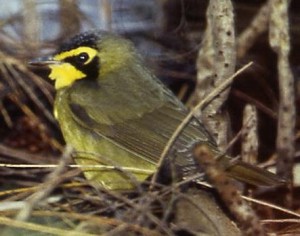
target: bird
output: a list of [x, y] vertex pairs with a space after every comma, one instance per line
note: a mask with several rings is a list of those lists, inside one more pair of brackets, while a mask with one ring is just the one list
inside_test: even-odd
[[[176, 129], [188, 114], [189, 110], [147, 67], [145, 62], [131, 41], [114, 33], [100, 30], [91, 30], [74, 36], [62, 44], [55, 53], [50, 56], [31, 61], [31, 66], [45, 66], [50, 69], [49, 78], [54, 81], [54, 85], [56, 92], [54, 106], [54, 115], [58, 122], [66, 143], [74, 148], [73, 156], [76, 163], [81, 166], [85, 177], [97, 188], [103, 188], [109, 190], [130, 190], [135, 188], [138, 184], [147, 180], [158, 171], [169, 172], [174, 169], [178, 176], [183, 179], [201, 172], [201, 166], [195, 161], [192, 150], [194, 145], [198, 143], [206, 145], [218, 158], [218, 162], [230, 176], [243, 182], [258, 185], [274, 185], [281, 181], [276, 175], [267, 171], [241, 161], [233, 161], [231, 157], [222, 153], [218, 148], [215, 141], [199, 119], [193, 117], [174, 143], [161, 168], [159, 164], [161, 155], [168, 141]], [[171, 173], [162, 175], [168, 177]]]

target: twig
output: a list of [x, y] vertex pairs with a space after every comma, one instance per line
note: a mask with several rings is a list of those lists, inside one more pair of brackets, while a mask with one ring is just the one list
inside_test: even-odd
[[244, 109], [243, 117], [242, 140], [242, 157], [245, 162], [252, 164], [257, 164], [258, 144], [258, 140], [257, 127], [258, 123], [257, 118], [257, 112], [256, 107], [250, 104], [247, 104]]
[[[230, 0], [210, 0], [207, 12], [207, 28], [205, 34], [204, 42], [203, 46], [199, 52], [199, 57], [197, 61], [197, 69], [198, 69], [196, 95], [197, 102], [202, 100], [208, 93], [217, 87], [227, 78], [234, 73], [236, 64], [236, 53], [233, 7]], [[204, 124], [216, 141], [219, 148], [222, 149], [226, 147], [229, 130], [228, 122], [228, 114], [222, 107], [228, 96], [230, 89], [229, 87], [216, 96], [217, 97], [203, 110], [195, 114], [197, 118], [201, 117], [201, 119]]]
[[[23, 151], [8, 147], [0, 143], [0, 155], [2, 156], [6, 156], [19, 160], [26, 161], [27, 163], [36, 164], [41, 163], [45, 161], [45, 158], [36, 154], [27, 153]], [[7, 163], [2, 163], [1, 162], [0, 167], [10, 167], [6, 165], [11, 165]], [[47, 159], [49, 163], [50, 164], [52, 164], [54, 162], [54, 158], [49, 158]], [[11, 166], [14, 167], [16, 166]], [[15, 165], [17, 165], [16, 163]], [[26, 165], [25, 163], [24, 165]]]
[[[288, 13], [289, 1], [273, 0], [269, 0], [270, 12], [270, 22], [269, 39], [271, 47], [278, 54], [278, 62], [277, 66], [278, 70], [279, 90], [280, 101], [279, 105], [278, 128], [277, 143], [276, 141], [278, 158], [277, 163], [277, 171], [278, 175], [290, 180], [291, 185], [293, 178], [293, 160], [295, 153], [295, 125], [296, 121], [294, 85], [294, 80], [289, 62], [290, 43]], [[292, 201], [291, 186], [290, 187], [290, 194], [287, 195], [287, 204], [291, 205]]]
[[300, 224], [300, 219], [264, 219], [266, 220], [261, 220], [261, 223], [264, 224], [277, 223], [275, 224], [280, 223], [295, 223]]
[[209, 180], [217, 190], [219, 193], [221, 198], [229, 209], [236, 219], [241, 225], [244, 231], [245, 235], [265, 235], [264, 230], [260, 224], [259, 219], [251, 207], [243, 199], [241, 194], [237, 188], [232, 180], [226, 175], [225, 171], [218, 163], [214, 155], [209, 148], [204, 144], [198, 144], [194, 149], [194, 157], [197, 162], [202, 166]]
[[[298, 214], [298, 213], [282, 207], [275, 205], [271, 203], [249, 197], [243, 195], [242, 198], [245, 199], [245, 200], [259, 205], [268, 207], [279, 211], [296, 217], [300, 218], [300, 214]], [[212, 185], [206, 182], [197, 181], [197, 183], [205, 187], [210, 188], [214, 188]], [[178, 188], [179, 186], [186, 183], [186, 181], [191, 181], [192, 179], [192, 177], [188, 179], [181, 182], [177, 184]], [[198, 176], [194, 178], [195, 180]]]
[[267, 30], [269, 19], [269, 6], [266, 2], [259, 10], [248, 27], [242, 32], [238, 38], [237, 43], [237, 57], [240, 58], [244, 57], [244, 56], [252, 45], [254, 44], [259, 35]]
[[243, 92], [236, 89], [232, 89], [231, 93], [238, 97], [238, 99], [241, 99], [248, 103], [255, 105], [255, 107], [265, 114], [269, 116], [269, 117], [273, 119], [277, 119], [278, 118], [277, 113], [276, 113], [271, 109], [259, 101], [255, 99]]
[[23, 33], [25, 37], [24, 43], [26, 46], [29, 52], [33, 54], [37, 51], [40, 45], [41, 20], [41, 17], [38, 10], [37, 9], [37, 2], [38, 1], [34, 0], [23, 1], [23, 22], [27, 22], [23, 25]]
[[[17, 228], [24, 229], [41, 233], [56, 235], [61, 236], [69, 235], [76, 236], [96, 236], [95, 234], [91, 234], [82, 232], [71, 231], [58, 228], [51, 227], [38, 224], [11, 219], [6, 217], [0, 216], [0, 224], [3, 225], [9, 226], [11, 228]], [[9, 229], [3, 230], [2, 228], [1, 235], [3, 236], [16, 235], [11, 232], [9, 232]]]
[[300, 218], [300, 214], [296, 212], [292, 211], [282, 207], [275, 205], [274, 204], [259, 200], [255, 199], [245, 196], [243, 196], [244, 199], [250, 202], [252, 202], [260, 205], [269, 207], [270, 208], [275, 209], [284, 213], [295, 216], [299, 218]]
[[19, 212], [16, 218], [17, 220], [24, 221], [28, 218], [35, 205], [37, 204], [43, 199], [50, 194], [51, 191], [63, 180], [60, 175], [62, 174], [64, 170], [66, 165], [70, 160], [71, 156], [72, 148], [68, 146], [67, 145], [63, 154], [60, 162], [56, 169], [51, 173], [47, 176], [46, 181], [42, 184], [41, 184], [39, 189], [28, 199], [27, 203], [23, 209]]

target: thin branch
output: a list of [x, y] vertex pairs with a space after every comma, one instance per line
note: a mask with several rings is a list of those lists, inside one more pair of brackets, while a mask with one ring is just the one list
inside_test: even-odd
[[246, 201], [243, 200], [241, 193], [238, 189], [233, 180], [230, 179], [227, 175], [224, 168], [219, 164], [215, 157], [215, 154], [211, 152], [208, 146], [204, 144], [197, 144], [194, 149], [194, 158], [203, 168], [209, 181], [211, 182], [218, 192], [221, 198], [226, 205], [239, 223], [240, 223], [243, 229], [245, 235], [265, 235], [264, 229], [260, 223], [257, 215], [256, 214]]
[[261, 34], [267, 30], [269, 21], [269, 3], [265, 3], [259, 10], [248, 27], [242, 32], [238, 38], [237, 43], [237, 57], [240, 58], [244, 57], [244, 56], [251, 47], [255, 42], [255, 41]]
[[37, 192], [34, 193], [28, 200], [25, 206], [18, 214], [16, 218], [17, 220], [24, 221], [29, 217], [34, 207], [42, 200], [51, 193], [56, 186], [62, 181], [61, 175], [65, 169], [66, 165], [70, 160], [71, 156], [72, 148], [71, 148], [67, 146], [63, 154], [60, 162], [56, 169], [51, 173], [47, 176], [46, 180], [44, 183], [40, 185], [40, 187]]
[[242, 157], [245, 162], [252, 164], [257, 164], [258, 146], [258, 137], [257, 128], [258, 124], [257, 115], [257, 111], [255, 106], [250, 104], [247, 104], [244, 109], [243, 118], [242, 139]]
[[278, 64], [277, 64], [279, 80], [279, 94], [280, 98], [278, 122], [277, 149], [278, 158], [277, 165], [277, 174], [292, 181], [293, 177], [293, 160], [295, 152], [295, 125], [296, 121], [294, 83], [294, 78], [289, 63], [290, 42], [288, 13], [289, 1], [275, 0], [269, 0], [270, 10], [270, 22], [269, 39], [271, 47], [278, 54]]
[[[233, 11], [233, 7], [230, 0], [210, 0], [207, 12], [207, 28], [205, 34], [203, 46], [199, 52], [199, 57], [197, 61], [197, 67], [198, 71], [197, 78], [196, 98], [200, 101], [211, 91], [231, 75], [234, 73], [236, 65], [236, 49]], [[222, 149], [226, 147], [229, 130], [229, 118], [227, 112], [222, 107], [226, 100], [227, 100], [230, 89], [229, 87], [223, 91], [202, 111], [197, 112], [195, 117], [201, 117], [202, 121], [215, 140], [218, 145], [218, 147]]]

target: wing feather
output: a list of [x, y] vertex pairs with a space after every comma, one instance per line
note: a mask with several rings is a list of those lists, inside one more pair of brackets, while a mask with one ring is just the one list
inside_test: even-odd
[[[100, 138], [104, 138], [113, 143], [119, 148], [126, 150], [127, 152], [140, 157], [148, 162], [157, 163], [160, 156], [168, 140], [187, 114], [187, 110], [183, 109], [172, 102], [166, 103], [164, 105], [137, 117], [128, 119], [115, 124], [106, 124], [100, 123], [104, 120], [100, 116], [101, 112], [94, 111], [98, 108], [93, 103], [85, 104], [78, 104], [71, 102], [70, 106], [73, 119], [84, 128], [89, 130]], [[211, 150], [215, 152], [217, 157], [219, 152], [213, 140], [198, 120], [193, 119], [185, 128], [178, 138], [174, 145], [173, 150], [175, 149], [175, 164], [182, 169], [183, 176], [191, 175], [199, 171], [198, 166], [194, 161], [191, 152], [192, 145], [196, 142], [202, 142], [210, 146]], [[223, 156], [220, 160], [224, 168], [230, 170], [230, 175], [236, 178], [249, 183], [259, 185], [271, 185], [280, 183], [281, 181], [276, 175], [246, 164], [242, 162], [232, 162], [227, 156]]]
[[[102, 119], [95, 115], [96, 114], [93, 104], [81, 106], [77, 104], [71, 103], [70, 106], [74, 119], [82, 126], [101, 136], [114, 142], [120, 147], [152, 161], [157, 162], [166, 144], [173, 133], [188, 113], [185, 109], [180, 109], [172, 103], [166, 103], [165, 105], [134, 119], [128, 119], [113, 125], [101, 124]], [[196, 141], [211, 142], [207, 133], [197, 122], [192, 121], [185, 129], [176, 143], [177, 147], [185, 148]]]

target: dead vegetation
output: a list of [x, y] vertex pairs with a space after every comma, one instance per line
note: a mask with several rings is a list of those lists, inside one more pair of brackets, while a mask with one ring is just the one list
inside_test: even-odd
[[[1, 16], [0, 41], [0, 126], [0, 199], [0, 235], [198, 235], [202, 233], [209, 235], [300, 235], [299, 194], [300, 179], [299, 172], [299, 117], [296, 111], [299, 105], [299, 49], [300, 19], [295, 10], [300, 7], [299, 2], [274, 0], [264, 1], [227, 1], [212, 0], [208, 1], [186, 0], [134, 1], [123, 0], [107, 1], [59, 1], [59, 4], [32, 0], [23, 2], [16, 13]], [[193, 116], [201, 116], [223, 149], [256, 165], [272, 169], [289, 181], [285, 186], [266, 188], [241, 187], [231, 180], [215, 162], [212, 153], [204, 146], [199, 146], [195, 150], [195, 158], [202, 164], [209, 183], [196, 184], [188, 179], [165, 186], [151, 181], [141, 184], [135, 191], [119, 193], [91, 188], [70, 157], [71, 149], [65, 147], [57, 124], [52, 114], [54, 91], [50, 82], [46, 80], [48, 71], [32, 71], [27, 62], [31, 59], [53, 52], [61, 41], [78, 32], [99, 27], [118, 32], [133, 40], [157, 74], [189, 107], [195, 107], [186, 122]], [[253, 63], [234, 77], [235, 72], [249, 62]], [[162, 159], [170, 147], [166, 147]]]

